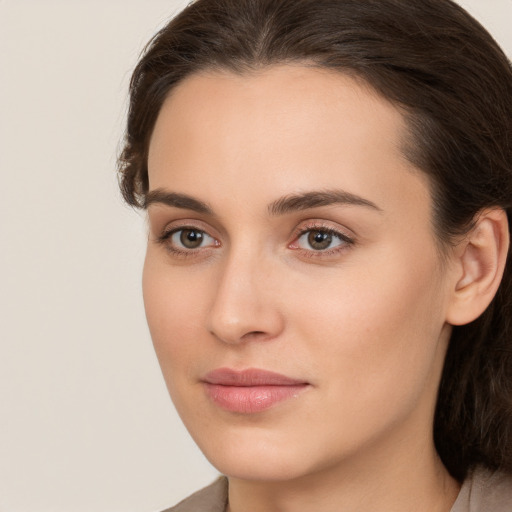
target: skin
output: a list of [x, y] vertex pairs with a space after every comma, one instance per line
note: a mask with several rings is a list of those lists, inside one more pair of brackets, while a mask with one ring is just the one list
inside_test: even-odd
[[[451, 328], [448, 321], [461, 268], [441, 256], [432, 225], [432, 209], [428, 179], [405, 159], [401, 150], [407, 131], [400, 111], [363, 84], [341, 74], [304, 66], [277, 66], [241, 76], [219, 71], [190, 76], [173, 90], [161, 109], [151, 140], [148, 165], [153, 200], [148, 208], [149, 236], [143, 283], [146, 313], [156, 352], [172, 399], [190, 433], [211, 462], [229, 478], [230, 512], [256, 511], [449, 511], [460, 489], [437, 457], [431, 435], [436, 395]], [[305, 391], [256, 415], [224, 411], [207, 396], [202, 380], [209, 371], [222, 367], [267, 369], [309, 383]], [[296, 210], [270, 211], [268, 206], [293, 195], [331, 190], [347, 192], [370, 204], [334, 203]], [[338, 232], [327, 249], [313, 249], [307, 236], [327, 231]], [[194, 250], [180, 242], [183, 227], [203, 232], [203, 242]], [[167, 193], [183, 194], [209, 207], [203, 211], [191, 202], [171, 205]]]

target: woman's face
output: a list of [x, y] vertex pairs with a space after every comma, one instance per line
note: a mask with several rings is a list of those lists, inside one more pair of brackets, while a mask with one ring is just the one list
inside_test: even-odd
[[150, 142], [148, 211], [150, 230], [143, 282], [147, 318], [164, 377], [177, 410], [200, 448], [219, 470], [235, 478], [274, 480], [291, 479], [371, 457], [389, 461], [391, 457], [413, 458], [418, 450], [430, 445], [435, 398], [450, 329], [445, 321], [453, 280], [451, 265], [441, 262], [433, 231], [428, 180], [401, 155], [407, 131], [399, 111], [362, 84], [342, 74], [307, 67], [277, 66], [247, 75], [213, 72], [190, 77], [173, 90], [163, 106]]

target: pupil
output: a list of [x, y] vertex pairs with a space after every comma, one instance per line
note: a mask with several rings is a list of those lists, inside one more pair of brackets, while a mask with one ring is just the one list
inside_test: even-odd
[[180, 237], [180, 240], [183, 245], [188, 248], [196, 248], [200, 246], [203, 238], [203, 234], [199, 231], [191, 230], [183, 230]]
[[314, 231], [309, 234], [309, 243], [312, 248], [316, 250], [321, 250], [325, 249], [329, 247], [332, 241], [332, 237], [329, 233], [318, 231]]

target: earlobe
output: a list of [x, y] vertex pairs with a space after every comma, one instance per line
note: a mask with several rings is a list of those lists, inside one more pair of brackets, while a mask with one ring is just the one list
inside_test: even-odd
[[497, 208], [482, 211], [478, 215], [474, 226], [457, 248], [455, 271], [457, 272], [447, 317], [447, 322], [453, 325], [463, 325], [469, 323], [479, 317], [489, 305], [497, 291], [503, 275], [509, 248], [509, 230], [506, 212], [502, 209]]

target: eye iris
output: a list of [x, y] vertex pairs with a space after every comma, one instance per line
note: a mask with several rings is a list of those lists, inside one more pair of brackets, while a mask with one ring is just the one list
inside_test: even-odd
[[322, 250], [327, 248], [331, 245], [332, 241], [332, 235], [326, 232], [320, 231], [311, 231], [308, 236], [308, 242], [311, 247], [315, 250]]
[[196, 248], [200, 246], [203, 240], [203, 233], [200, 231], [189, 229], [185, 229], [181, 231], [180, 240], [184, 247], [192, 249]]

